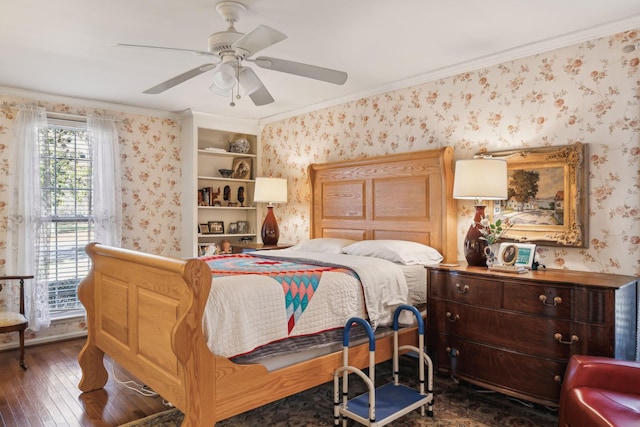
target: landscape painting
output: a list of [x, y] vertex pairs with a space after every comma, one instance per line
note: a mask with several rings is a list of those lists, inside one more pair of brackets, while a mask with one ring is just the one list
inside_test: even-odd
[[510, 170], [508, 174], [508, 199], [498, 204], [498, 211], [494, 211], [496, 219], [508, 220], [511, 224], [546, 225], [564, 225], [564, 167], [552, 167], [551, 168]]
[[558, 246], [586, 247], [588, 243], [587, 169], [586, 164], [587, 144], [575, 144], [566, 146], [546, 147], [500, 152], [482, 153], [482, 155], [506, 159], [508, 172], [508, 199], [494, 202], [490, 211], [493, 220], [501, 219], [513, 224], [502, 237], [513, 241], [536, 243], [543, 245]]

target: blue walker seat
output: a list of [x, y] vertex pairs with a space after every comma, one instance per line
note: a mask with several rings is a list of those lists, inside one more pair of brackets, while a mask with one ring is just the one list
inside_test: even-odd
[[[373, 330], [369, 323], [361, 318], [354, 317], [349, 319], [345, 326], [343, 336], [343, 366], [338, 368], [334, 374], [334, 425], [339, 426], [341, 418], [345, 427], [349, 418], [359, 423], [372, 427], [383, 426], [416, 409], [421, 407], [421, 414], [425, 416], [425, 405], [427, 409], [427, 416], [433, 416], [433, 365], [431, 360], [424, 350], [424, 335], [425, 331], [424, 322], [419, 312], [414, 306], [402, 305], [395, 310], [393, 321], [394, 340], [393, 361], [393, 372], [394, 382], [375, 388], [375, 339]], [[364, 327], [367, 333], [369, 342], [369, 372], [368, 376], [361, 370], [348, 364], [349, 332], [353, 324], [358, 324]], [[412, 351], [418, 354], [419, 366], [419, 386], [417, 390], [399, 383], [399, 352], [405, 350]], [[399, 315], [404, 310], [409, 310], [415, 315], [418, 325], [419, 348], [411, 345], [398, 346]], [[350, 400], [348, 400], [348, 383], [349, 373], [355, 373], [364, 381], [369, 391]], [[425, 365], [427, 365], [428, 391], [425, 393]], [[342, 375], [342, 390], [339, 380]], [[340, 398], [342, 394], [342, 403]]]

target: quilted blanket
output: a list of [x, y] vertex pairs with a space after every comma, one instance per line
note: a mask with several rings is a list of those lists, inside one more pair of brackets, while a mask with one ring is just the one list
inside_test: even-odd
[[297, 321], [305, 311], [319, 287], [322, 274], [329, 271], [337, 273], [349, 274], [357, 278], [355, 272], [346, 268], [328, 265], [315, 265], [285, 260], [266, 259], [247, 254], [236, 254], [231, 256], [203, 259], [210, 266], [213, 278], [223, 276], [243, 274], [260, 274], [271, 277], [281, 285], [285, 299], [285, 305], [288, 335], [290, 335]]
[[[392, 280], [380, 279], [372, 280], [371, 271], [386, 270], [382, 267], [371, 267], [376, 261], [367, 262], [368, 268], [357, 262], [353, 265], [344, 260], [327, 262], [317, 259], [318, 254], [289, 254], [285, 257], [273, 253], [271, 257], [263, 253], [253, 253], [200, 258], [210, 266], [212, 273], [212, 285], [203, 321], [209, 347], [217, 356], [232, 357], [247, 353], [261, 346], [295, 336], [303, 336], [343, 327], [348, 318], [356, 316], [365, 318], [373, 313], [372, 323], [386, 319], [386, 315], [380, 316], [380, 308], [405, 303], [407, 291], [402, 273], [391, 274]], [[365, 300], [370, 297], [376, 299], [375, 304], [368, 304]]]

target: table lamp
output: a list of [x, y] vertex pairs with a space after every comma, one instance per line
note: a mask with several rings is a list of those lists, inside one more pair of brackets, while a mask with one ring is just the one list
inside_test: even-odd
[[482, 235], [480, 231], [483, 227], [480, 223], [484, 216], [484, 209], [483, 200], [507, 200], [507, 160], [491, 158], [476, 158], [467, 160], [457, 160], [455, 168], [453, 198], [475, 200], [475, 216], [465, 238], [464, 245], [464, 254], [468, 264], [474, 266], [486, 266], [486, 257], [484, 252], [487, 242], [481, 239]]
[[283, 178], [261, 177], [257, 177], [255, 183], [254, 202], [268, 203], [268, 210], [262, 226], [261, 237], [263, 244], [268, 245], [276, 245], [279, 238], [279, 228], [273, 210], [273, 203], [287, 203], [287, 181]]

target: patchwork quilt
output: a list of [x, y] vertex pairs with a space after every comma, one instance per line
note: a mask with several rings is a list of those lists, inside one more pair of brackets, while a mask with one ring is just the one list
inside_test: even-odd
[[320, 284], [322, 274], [329, 271], [351, 275], [357, 279], [356, 273], [346, 268], [327, 265], [315, 265], [285, 260], [266, 259], [246, 254], [234, 254], [236, 255], [205, 259], [206, 263], [210, 266], [213, 278], [224, 276], [244, 274], [260, 274], [271, 277], [281, 285], [285, 301], [288, 335], [290, 335], [297, 321], [302, 315], [312, 299]]
[[[349, 318], [355, 316], [365, 318], [369, 317], [373, 324], [387, 316], [380, 316], [380, 307], [389, 307], [406, 302], [407, 290], [402, 273], [391, 274], [392, 279], [373, 280], [385, 267], [374, 267], [378, 260], [366, 261], [335, 259], [327, 261], [316, 258], [321, 254], [274, 254], [281, 251], [273, 251], [268, 255], [258, 252], [200, 258], [209, 265], [212, 273], [212, 285], [204, 315], [203, 324], [209, 347], [215, 354], [226, 357], [242, 355], [267, 344], [293, 337], [310, 335], [342, 327]], [[367, 304], [368, 297], [376, 300], [374, 304]]]

